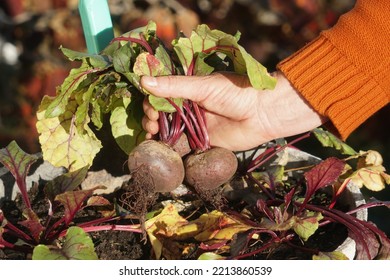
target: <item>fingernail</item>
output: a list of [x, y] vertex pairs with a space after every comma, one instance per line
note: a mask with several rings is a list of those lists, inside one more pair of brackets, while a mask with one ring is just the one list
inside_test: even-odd
[[155, 77], [145, 76], [142, 79], [142, 83], [144, 86], [151, 87], [157, 87], [157, 81]]

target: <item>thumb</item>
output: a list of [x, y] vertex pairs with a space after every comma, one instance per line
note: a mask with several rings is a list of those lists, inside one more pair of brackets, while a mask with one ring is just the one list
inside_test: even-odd
[[152, 94], [158, 97], [183, 98], [191, 100], [195, 102], [198, 102], [205, 98], [199, 94], [199, 86], [201, 82], [202, 77], [190, 76], [175, 76], [162, 76], [158, 77], [144, 76], [141, 79], [141, 86], [146, 90]]

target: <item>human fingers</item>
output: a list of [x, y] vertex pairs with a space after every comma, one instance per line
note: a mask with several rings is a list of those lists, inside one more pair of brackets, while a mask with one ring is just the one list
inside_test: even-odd
[[141, 80], [141, 86], [152, 94], [159, 97], [182, 98], [190, 100], [197, 103], [210, 112], [234, 119], [240, 119], [245, 117], [251, 112], [248, 109], [253, 107], [258, 91], [252, 88], [247, 77], [242, 75], [223, 73], [218, 72], [211, 75], [201, 76], [170, 76], [150, 77], [144, 76]]
[[143, 76], [141, 79], [141, 84], [143, 88], [150, 92], [154, 95], [160, 97], [183, 98], [198, 102], [202, 100], [204, 96], [199, 94], [199, 86], [204, 78], [205, 77], [193, 76], [175, 76], [163, 76], [157, 77]]
[[159, 129], [158, 121], [151, 120], [145, 115], [142, 119], [142, 125], [143, 129], [147, 132], [148, 135], [147, 136], [148, 139], [152, 138], [152, 136], [158, 133]]
[[159, 114], [153, 107], [149, 102], [147, 96], [144, 98], [143, 105], [143, 110], [148, 119], [152, 121], [157, 121], [159, 117]]

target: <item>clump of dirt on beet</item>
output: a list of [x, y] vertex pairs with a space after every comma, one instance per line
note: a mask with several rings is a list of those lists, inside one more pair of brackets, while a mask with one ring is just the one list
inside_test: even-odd
[[210, 206], [211, 208], [216, 209], [222, 211], [227, 206], [228, 202], [225, 198], [223, 194], [223, 189], [221, 188], [209, 189], [210, 190], [204, 189], [202, 189], [194, 187], [193, 188], [198, 197], [202, 200], [206, 207]]

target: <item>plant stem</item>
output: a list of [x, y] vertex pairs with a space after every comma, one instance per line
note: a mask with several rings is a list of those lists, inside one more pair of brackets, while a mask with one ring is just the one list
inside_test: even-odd
[[253, 176], [252, 173], [247, 173], [248, 178], [254, 183], [259, 186], [259, 187], [270, 199], [274, 200], [275, 198], [274, 194], [270, 192], [269, 191], [266, 187]]
[[238, 256], [233, 257], [233, 259], [242, 259], [253, 256], [254, 255], [260, 253], [269, 248], [273, 246], [277, 243], [283, 242], [288, 240], [292, 237], [288, 236], [282, 239], [278, 237], [275, 232], [268, 230], [257, 230], [253, 232], [252, 231], [251, 236], [252, 236], [257, 233], [269, 233], [267, 234], [271, 235], [271, 239], [260, 248], [255, 250], [248, 253], [242, 254]]
[[184, 130], [185, 126], [182, 124], [180, 115], [178, 112], [174, 112], [173, 114], [172, 112], [172, 123], [169, 136], [169, 143], [171, 146], [175, 145], [181, 136]]
[[[360, 224], [358, 219], [350, 215], [338, 210], [334, 209], [328, 209], [323, 207], [310, 204], [306, 204], [305, 207], [308, 211], [309, 210], [322, 213], [326, 219], [330, 219], [334, 221], [342, 224], [346, 226], [353, 234], [358, 240], [354, 240], [359, 243], [362, 249], [367, 255], [371, 260], [372, 258], [369, 247], [370, 246], [367, 242], [367, 238], [365, 236], [365, 230], [364, 225]], [[299, 207], [303, 205], [298, 202], [293, 203]]]
[[[82, 228], [85, 232], [94, 232], [106, 230], [127, 231], [128, 231], [136, 233], [142, 233], [141, 224], [123, 225], [112, 224], [102, 225], [95, 225], [97, 224], [110, 221], [118, 220], [121, 218], [119, 217], [105, 217], [77, 225], [77, 226]], [[66, 235], [67, 229], [60, 232], [59, 237], [62, 237]]]
[[127, 41], [132, 43], [136, 43], [144, 47], [148, 53], [153, 55], [154, 53], [151, 47], [144, 37], [142, 33], [140, 33], [141, 37], [141, 39], [136, 38], [132, 37], [126, 37], [122, 36], [114, 38], [112, 41], [112, 42], [119, 41]]
[[338, 198], [339, 198], [341, 194], [346, 188], [348, 184], [351, 180], [350, 178], [347, 178], [341, 185], [338, 189], [336, 193], [333, 197], [330, 205], [329, 208], [333, 208], [334, 207], [336, 203]]
[[0, 241], [0, 249], [4, 248], [8, 248], [13, 250], [25, 253], [30, 253], [32, 252], [32, 248], [24, 245], [25, 246], [16, 245], [7, 241], [3, 239], [1, 240]]
[[[188, 131], [190, 135], [189, 139], [193, 140], [193, 144], [197, 147], [201, 147], [203, 146], [196, 133], [193, 126], [184, 113], [183, 110], [180, 109], [178, 105], [169, 98], [166, 98], [168, 101], [176, 110], [180, 115], [181, 118], [185, 124]], [[190, 143], [191, 145], [191, 140]]]
[[[190, 134], [189, 140], [190, 146], [194, 149], [198, 149], [204, 151], [210, 148], [210, 142], [206, 125], [206, 121], [205, 116], [204, 109], [200, 107], [197, 103], [190, 100], [185, 100], [183, 104], [183, 108], [185, 109], [188, 121], [192, 121], [192, 125], [189, 125], [185, 122]], [[192, 59], [190, 64], [188, 67], [186, 74], [188, 76], [193, 76], [195, 67], [196, 59], [196, 54]], [[191, 138], [194, 138], [192, 142]]]
[[[361, 206], [356, 207], [356, 208], [346, 212], [346, 214], [351, 215], [355, 214], [360, 211], [366, 209], [368, 209], [376, 207], [380, 207], [384, 206], [388, 208], [390, 208], [390, 201], [374, 201], [372, 202], [366, 203], [361, 205]], [[322, 221], [320, 225], [323, 226], [328, 224], [332, 222], [332, 220], [327, 220], [323, 222]]]
[[226, 45], [219, 45], [217, 46], [216, 46], [203, 50], [203, 52], [208, 54], [213, 51], [220, 51], [222, 52], [226, 50], [234, 53], [234, 51], [238, 51], [238, 48], [232, 46]]
[[33, 241], [33, 238], [20, 229], [9, 222], [7, 222], [7, 224], [3, 227], [8, 228], [10, 234], [11, 234], [27, 242], [29, 242]]
[[137, 233], [143, 233], [143, 230], [141, 229], [141, 225], [137, 224], [139, 225], [103, 225], [97, 226], [85, 227], [82, 229], [86, 232], [94, 232], [108, 230], [121, 231], [125, 231]]
[[169, 126], [168, 119], [166, 113], [159, 111], [159, 116], [158, 120], [159, 126], [159, 137], [161, 141], [165, 143], [168, 142], [169, 137], [168, 136], [169, 130]]
[[191, 106], [188, 102], [184, 102], [183, 105], [183, 107], [185, 110], [189, 120], [192, 121], [192, 124], [194, 128], [194, 132], [195, 132], [199, 140], [202, 145], [196, 148], [202, 149], [201, 150], [203, 151], [204, 149], [205, 139], [204, 139], [202, 131], [198, 122], [195, 115], [194, 115], [192, 111]]
[[110, 222], [115, 221], [121, 219], [121, 217], [119, 216], [115, 216], [113, 217], [104, 217], [100, 218], [90, 221], [78, 224], [77, 225], [77, 226], [82, 228], [87, 227], [91, 227], [91, 226], [106, 222]]
[[193, 107], [195, 112], [196, 118], [198, 120], [200, 128], [201, 128], [201, 132], [203, 136], [204, 141], [205, 149], [210, 149], [210, 142], [208, 134], [205, 116], [204, 109], [194, 102], [192, 102]]
[[307, 132], [309, 133], [304, 134], [296, 139], [287, 144], [282, 146], [272, 147], [268, 149], [263, 153], [254, 159], [250, 165], [249, 166], [247, 172], [251, 172], [255, 170], [264, 164], [268, 161], [278, 153], [288, 147], [292, 147], [293, 145], [294, 144], [310, 136], [312, 132]]

